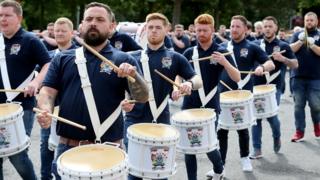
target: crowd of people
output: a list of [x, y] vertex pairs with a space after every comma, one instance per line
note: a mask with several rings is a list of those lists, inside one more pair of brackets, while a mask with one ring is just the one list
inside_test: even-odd
[[[310, 12], [304, 15], [305, 28], [296, 29], [290, 38], [279, 25], [276, 18], [269, 16], [253, 24], [241, 15], [232, 16], [229, 29], [224, 25], [220, 25], [216, 33], [214, 18], [209, 14], [202, 14], [195, 18], [194, 23], [185, 30], [183, 24], [176, 24], [171, 33], [168, 18], [160, 13], [151, 13], [146, 16], [145, 23], [147, 38], [147, 47], [143, 48], [127, 34], [116, 30], [116, 16], [108, 5], [95, 2], [90, 3], [86, 6], [82, 22], [75, 34], [73, 23], [66, 17], [58, 18], [54, 23], [49, 23], [45, 31], [36, 33], [28, 32], [21, 26], [23, 11], [20, 3], [10, 0], [0, 2], [0, 66], [1, 70], [0, 89], [24, 89], [22, 94], [9, 92], [0, 93], [1, 104], [16, 101], [21, 102], [24, 111], [23, 120], [27, 136], [31, 135], [34, 119], [41, 125], [41, 179], [61, 179], [57, 171], [57, 158], [66, 151], [81, 144], [92, 144], [98, 142], [112, 142], [123, 144], [123, 149], [128, 149], [127, 131], [130, 126], [139, 123], [157, 123], [170, 124], [169, 98], [175, 101], [183, 98], [181, 110], [197, 108], [213, 108], [217, 116], [216, 128], [221, 111], [219, 94], [230, 90], [218, 82], [222, 81], [234, 90], [241, 89], [253, 92], [254, 86], [264, 84], [276, 84], [276, 101], [279, 106], [284, 87], [284, 79], [287, 69], [290, 68], [291, 89], [294, 100], [294, 114], [296, 131], [290, 141], [295, 142], [303, 140], [306, 125], [305, 118], [305, 107], [308, 102], [314, 127], [314, 136], [320, 139], [320, 44], [317, 14]], [[262, 133], [261, 119], [257, 119], [257, 123], [251, 127], [237, 130], [239, 137], [240, 156], [243, 171], [252, 172], [251, 159], [258, 159], [262, 157]], [[206, 153], [212, 165], [212, 170], [207, 173], [208, 177], [221, 180], [224, 176], [224, 167], [226, 163], [228, 146], [228, 129], [219, 128], [212, 133], [217, 133], [219, 148]], [[59, 106], [59, 116], [87, 126], [85, 131], [57, 121], [56, 133], [61, 137], [55, 151], [48, 150], [48, 142], [52, 120], [48, 113], [53, 113], [54, 106]], [[22, 178], [30, 180], [37, 179], [33, 166], [26, 149], [8, 158]], [[281, 148], [281, 130], [279, 117], [275, 115], [267, 118], [272, 130], [274, 152], [278, 153]], [[188, 180], [197, 180], [197, 163], [195, 154], [184, 154]], [[97, 56], [82, 45], [75, 36], [81, 37], [85, 43], [113, 63], [117, 68], [99, 60]], [[154, 73], [155, 69], [161, 71], [164, 75], [178, 83], [179, 87], [174, 87], [162, 78]], [[37, 107], [43, 111], [35, 116], [32, 107]], [[1, 157], [0, 172], [0, 179], [4, 179]], [[210, 56], [210, 60], [201, 62], [196, 59]], [[253, 143], [253, 152], [249, 150], [250, 135]], [[102, 126], [105, 122], [110, 123], [110, 129]], [[129, 174], [128, 179], [142, 179]], [[132, 98], [136, 103], [128, 102]], [[232, 54], [225, 55], [228, 51]], [[250, 31], [254, 26], [254, 32]], [[241, 72], [253, 72], [247, 74]]]

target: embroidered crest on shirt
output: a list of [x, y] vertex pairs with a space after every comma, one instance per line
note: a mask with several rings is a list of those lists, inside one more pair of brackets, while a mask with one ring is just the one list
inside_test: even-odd
[[169, 57], [163, 57], [161, 61], [162, 63], [162, 68], [165, 68], [170, 69], [170, 68], [172, 64], [172, 59]]
[[245, 57], [245, 59], [248, 55], [248, 49], [246, 48], [242, 48], [240, 51], [240, 57]]
[[113, 68], [109, 66], [106, 62], [102, 62], [100, 66], [100, 72], [102, 72], [106, 73], [110, 75], [113, 69]]
[[21, 47], [20, 44], [13, 44], [11, 47], [10, 51], [10, 55], [18, 55], [19, 52]]
[[279, 46], [274, 46], [273, 48], [273, 52], [280, 52], [281, 50]]
[[211, 56], [210, 60], [210, 64], [217, 65], [217, 61], [215, 61]]
[[315, 41], [318, 41], [319, 39], [319, 35], [317, 35], [313, 37]]
[[116, 41], [115, 44], [115, 48], [121, 50], [123, 46], [122, 42], [120, 41]]

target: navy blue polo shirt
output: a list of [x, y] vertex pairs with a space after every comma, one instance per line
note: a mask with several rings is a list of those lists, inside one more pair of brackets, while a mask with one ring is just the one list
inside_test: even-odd
[[124, 52], [133, 51], [141, 49], [143, 49], [127, 34], [116, 31], [115, 32], [111, 38], [108, 40], [110, 40], [110, 44], [117, 49], [122, 51]]
[[[34, 70], [37, 64], [41, 67], [47, 63], [51, 61], [48, 53], [46, 49], [39, 39], [32, 33], [26, 31], [21, 27], [13, 37], [9, 39], [4, 36], [6, 62], [7, 66], [8, 74], [11, 86], [12, 89], [16, 89]], [[35, 97], [28, 97], [24, 98], [22, 92], [12, 101], [17, 101], [22, 102], [22, 105], [25, 110], [31, 110], [35, 105]], [[0, 93], [0, 99], [1, 103], [5, 103], [7, 98], [5, 93]], [[4, 87], [1, 76], [0, 81], [0, 88], [3, 89]]]
[[[234, 55], [237, 67], [238, 67], [239, 71], [253, 71], [255, 66], [255, 63], [262, 64], [266, 62], [269, 59], [266, 53], [257, 45], [245, 39], [244, 39], [238, 43], [232, 41]], [[221, 79], [234, 90], [238, 89], [237, 83], [233, 81], [232, 80], [225, 71], [224, 71]], [[250, 80], [242, 89], [249, 90], [253, 91], [253, 81], [251, 77]], [[224, 86], [220, 85], [221, 91], [223, 92], [227, 90]], [[247, 75], [248, 74], [241, 74], [241, 79], [244, 79]], [[227, 47], [227, 43], [225, 43], [221, 44], [225, 47]]]
[[[64, 51], [56, 55], [51, 64], [45, 79], [43, 83], [44, 85], [58, 90], [58, 95], [61, 99], [60, 104], [60, 116], [71, 120], [75, 122], [86, 126], [87, 130], [84, 131], [66, 124], [58, 122], [57, 125], [57, 134], [64, 137], [81, 140], [94, 140], [95, 136], [82, 88], [77, 66], [75, 63], [75, 49]], [[99, 116], [101, 123], [110, 116], [113, 111], [118, 107], [120, 103], [125, 97], [125, 91], [126, 89], [129, 93], [127, 79], [125, 78], [119, 78], [115, 72], [103, 65], [101, 60], [91, 53], [85, 50], [84, 54], [87, 61], [87, 68], [93, 94]], [[99, 52], [105, 57], [112, 61], [116, 65], [118, 66], [122, 63], [127, 62], [137, 67], [136, 61], [129, 55], [114, 48], [109, 43]], [[123, 135], [123, 118], [121, 113], [120, 115], [114, 123], [101, 138], [102, 141], [115, 141], [121, 139]]]
[[[218, 63], [211, 62], [210, 60], [207, 60], [203, 61], [199, 61], [199, 62], [205, 95], [208, 95], [211, 90], [215, 88], [218, 84], [220, 79], [220, 75], [221, 75], [224, 69], [224, 67]], [[198, 108], [203, 106], [202, 105], [198, 91], [192, 91], [192, 94], [189, 96], [185, 96], [184, 99], [182, 109]], [[197, 46], [198, 51], [199, 55], [199, 58], [210, 56], [216, 51], [223, 53], [227, 52], [227, 50], [216, 43], [214, 41], [211, 46], [206, 50], [203, 50], [199, 44]], [[214, 96], [205, 106], [207, 108], [214, 108], [218, 114], [220, 111], [219, 90], [218, 89], [216, 93]], [[185, 51], [184, 55], [187, 59], [191, 60], [192, 59], [194, 47], [190, 47]], [[227, 56], [226, 59], [234, 66], [235, 66], [234, 62], [231, 56]]]
[[[148, 48], [146, 51], [149, 58], [149, 64], [150, 74], [152, 81], [154, 96], [157, 107], [159, 107], [162, 102], [169, 93], [170, 97], [173, 89], [173, 85], [168, 82], [161, 77], [153, 71], [156, 69], [163, 74], [169, 78], [173, 80], [178, 75], [187, 80], [193, 77], [195, 73], [191, 66], [185, 57], [180, 54], [173, 51], [169, 50], [163, 46], [156, 50], [152, 50]], [[136, 103], [132, 111], [126, 114], [126, 120], [136, 123], [148, 122], [152, 122], [153, 118], [150, 108], [149, 103]], [[170, 115], [168, 103], [164, 110], [157, 119], [157, 123], [164, 123], [169, 124]], [[132, 54], [139, 62], [139, 66], [142, 67], [141, 60], [141, 51], [137, 51]]]
[[[269, 43], [268, 41], [264, 40], [258, 40], [254, 42], [256, 43], [259, 47], [262, 42], [265, 43], [265, 52], [269, 55], [270, 55], [274, 52], [279, 52], [285, 50], [286, 52], [282, 54], [284, 56], [290, 59], [295, 59], [294, 53], [293, 52], [288, 44], [282, 41], [277, 38], [274, 39], [274, 40]], [[274, 64], [275, 64], [275, 68], [274, 70], [270, 72], [270, 76], [280, 70], [281, 72], [281, 74], [275, 79], [271, 82], [269, 83], [273, 84], [276, 84], [277, 89], [279, 89], [283, 86], [284, 82], [280, 80], [284, 77], [284, 74], [286, 69], [286, 65], [284, 63], [274, 60], [271, 58], [272, 59]], [[254, 83], [255, 85], [266, 84], [266, 77], [264, 76], [254, 76]]]
[[173, 46], [171, 38], [167, 35], [166, 35], [164, 40], [164, 44], [167, 49], [169, 49], [173, 48]]
[[[320, 78], [320, 68], [319, 70], [320, 64], [320, 57], [317, 55], [310, 49], [303, 45], [295, 54], [297, 58], [299, 64], [298, 68], [293, 70], [293, 72], [292, 77], [310, 79], [315, 79], [319, 80]], [[314, 30], [310, 32], [308, 32], [308, 36], [314, 38], [315, 40], [315, 45], [320, 46], [320, 41], [319, 36], [320, 38], [320, 33], [318, 30]], [[292, 36], [291, 43], [298, 41], [298, 35], [302, 32], [297, 32]]]
[[248, 35], [247, 34], [246, 39], [250, 41], [255, 41], [256, 39], [254, 36]]
[[183, 54], [186, 49], [190, 46], [190, 42], [188, 37], [184, 35], [180, 37], [177, 37], [177, 39], [183, 42], [185, 46], [184, 48], [180, 48], [175, 44], [173, 40], [172, 41], [173, 46], [175, 51], [181, 54]]
[[[223, 42], [219, 37], [215, 35], [214, 37], [214, 41], [218, 44], [224, 43]], [[226, 35], [227, 36], [222, 37], [228, 40], [229, 41], [232, 39], [230, 37]]]
[[48, 51], [49, 51], [53, 50], [57, 48], [57, 46], [54, 46], [50, 44], [46, 41], [43, 39], [41, 40], [44, 45]]

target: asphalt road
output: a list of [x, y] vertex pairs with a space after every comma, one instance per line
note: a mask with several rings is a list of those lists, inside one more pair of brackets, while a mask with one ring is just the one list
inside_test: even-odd
[[[226, 179], [231, 180], [271, 180], [275, 179], [280, 180], [320, 180], [320, 140], [315, 139], [309, 111], [309, 108], [306, 108], [307, 115], [306, 118], [307, 126], [304, 142], [295, 143], [289, 142], [295, 130], [293, 112], [293, 100], [289, 96], [288, 87], [281, 101], [279, 116], [281, 123], [282, 143], [282, 147], [279, 154], [275, 154], [273, 151], [273, 143], [270, 126], [267, 122], [263, 122], [263, 145], [262, 149], [263, 155], [262, 159], [252, 161], [253, 167], [254, 169], [252, 173], [244, 173], [241, 168], [238, 141], [238, 134], [234, 131], [230, 131], [229, 136], [229, 147], [225, 169], [226, 171]], [[31, 138], [32, 142], [29, 153], [34, 165], [37, 174], [40, 180], [40, 147], [39, 143], [40, 139], [40, 130], [39, 125], [35, 122]], [[201, 180], [206, 179], [205, 174], [213, 167], [205, 155], [197, 155], [198, 165], [198, 179]], [[173, 180], [187, 180], [184, 162], [183, 155], [178, 153], [176, 160], [177, 160], [177, 173], [169, 179]], [[3, 165], [4, 171], [4, 178], [8, 180], [16, 180], [21, 179], [8, 160], [6, 160]], [[175, 112], [180, 109], [174, 105], [171, 106], [172, 112]]]

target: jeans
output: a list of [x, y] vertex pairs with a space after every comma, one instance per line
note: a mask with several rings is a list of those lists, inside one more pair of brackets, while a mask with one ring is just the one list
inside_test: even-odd
[[[32, 180], [37, 179], [35, 173], [32, 162], [28, 156], [28, 149], [26, 149], [21, 152], [17, 154], [8, 157], [10, 161], [17, 171], [22, 178], [28, 180]], [[34, 119], [34, 113], [31, 111], [33, 110], [25, 110], [24, 112], [23, 119], [25, 127], [26, 133], [29, 137], [31, 135]], [[0, 180], [4, 179], [3, 178], [3, 158], [0, 158]]]
[[[126, 120], [124, 122], [124, 129], [123, 142], [125, 146], [126, 151], [128, 152], [128, 142], [127, 133], [127, 129], [132, 125], [136, 123]], [[134, 176], [130, 174], [128, 174], [128, 180], [142, 180], [142, 178]], [[165, 180], [167, 179], [162, 179]]]
[[[247, 127], [246, 129], [238, 130], [237, 131], [239, 137], [240, 155], [241, 159], [243, 157], [247, 157], [249, 154], [249, 131]], [[218, 138], [220, 147], [220, 152], [223, 164], [225, 164], [226, 160], [227, 151], [228, 147], [228, 136], [229, 130], [221, 129], [219, 129], [217, 133]]]
[[320, 80], [310, 80], [306, 79], [294, 78], [293, 80], [293, 84], [294, 106], [294, 110], [295, 122], [296, 130], [298, 130], [304, 132], [306, 126], [305, 117], [305, 107], [307, 101], [310, 108], [312, 120], [314, 124], [318, 124], [320, 121]]
[[54, 175], [56, 180], [61, 180], [61, 178], [59, 174], [58, 175], [57, 166], [57, 161], [60, 155], [66, 151], [72, 148], [73, 148], [75, 147], [71, 146], [59, 143], [56, 149], [56, 154], [54, 159], [52, 163], [52, 168], [51, 170]]
[[49, 180], [53, 178], [53, 177], [51, 174], [52, 160], [53, 162], [54, 156], [54, 151], [49, 150], [48, 147], [48, 141], [50, 134], [50, 128], [46, 129], [41, 128], [41, 142], [40, 146], [41, 166], [41, 180]]
[[[253, 147], [256, 149], [261, 149], [261, 144], [262, 144], [261, 140], [262, 134], [262, 130], [261, 119], [257, 119], [257, 124], [252, 126], [252, 135]], [[274, 140], [279, 140], [281, 135], [280, 128], [280, 122], [277, 115], [275, 115], [275, 116], [267, 118], [267, 120], [269, 123], [272, 130], [272, 132]], [[279, 106], [280, 102], [280, 99], [282, 91], [283, 90], [279, 89], [276, 92], [276, 98], [278, 106]]]

